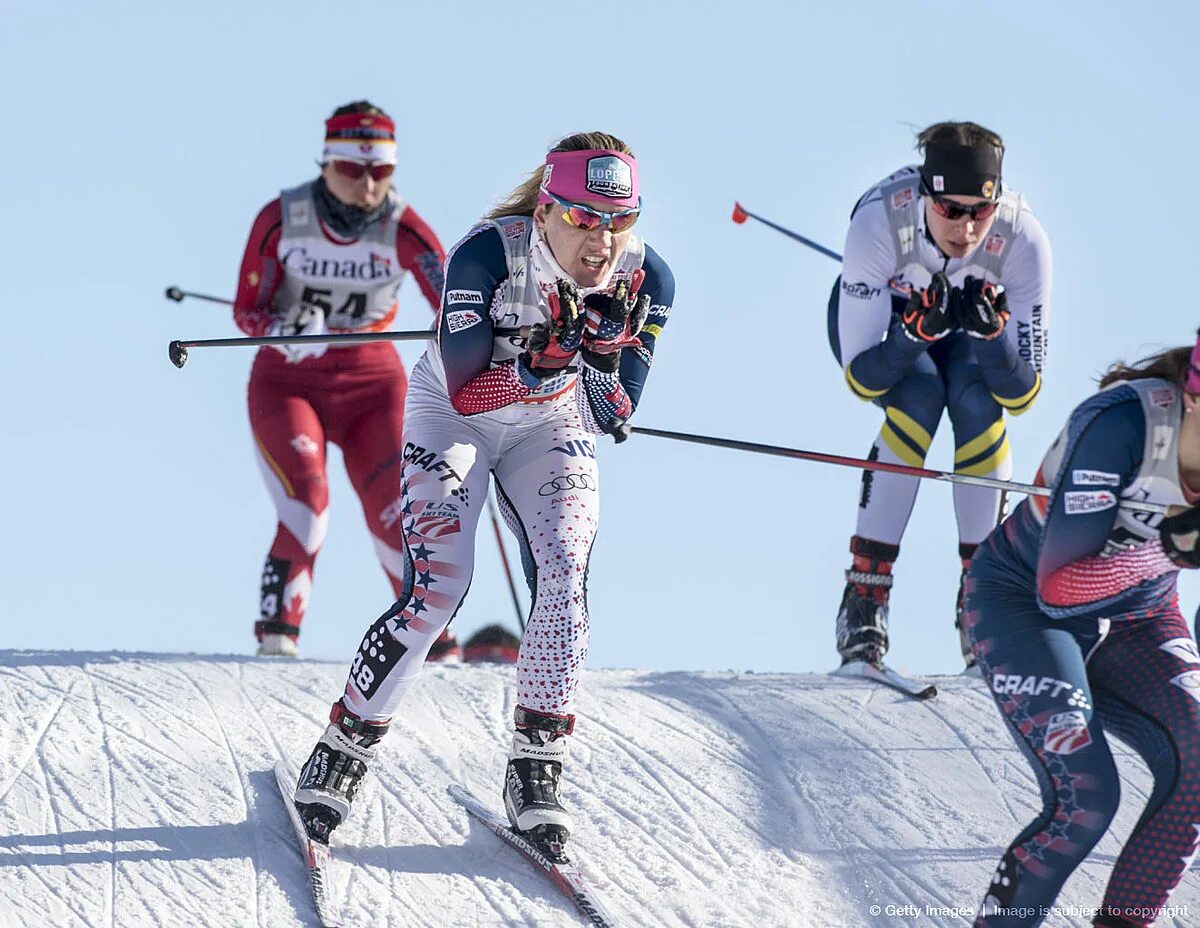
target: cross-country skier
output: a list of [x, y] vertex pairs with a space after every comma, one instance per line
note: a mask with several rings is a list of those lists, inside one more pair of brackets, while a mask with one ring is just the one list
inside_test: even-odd
[[[560, 141], [534, 173], [451, 250], [437, 340], [414, 368], [407, 404], [402, 515], [409, 579], [394, 607], [368, 628], [328, 726], [301, 772], [295, 797], [310, 836], [323, 841], [346, 815], [377, 744], [419, 672], [430, 646], [462, 603], [472, 576], [474, 537], [491, 476], [533, 573], [534, 598], [518, 658], [513, 740], [503, 781], [504, 804], [512, 824], [552, 856], [560, 855], [572, 825], [559, 799], [559, 781], [575, 719], [571, 709], [588, 642], [587, 569], [600, 511], [595, 436], [617, 431], [633, 411], [644, 387], [655, 346], [671, 310], [675, 283], [667, 264], [632, 229], [641, 209], [637, 163], [625, 142], [605, 133], [579, 133]], [[532, 325], [527, 338], [497, 331]]]
[[[249, 382], [248, 405], [259, 463], [278, 514], [278, 526], [262, 572], [260, 619], [254, 627], [261, 655], [293, 655], [312, 586], [314, 563], [329, 524], [326, 441], [339, 445], [352, 484], [361, 501], [378, 557], [397, 596], [403, 588], [403, 544], [400, 509], [401, 427], [407, 380], [403, 364], [391, 343], [373, 343], [335, 348], [320, 344], [262, 348], [256, 357]], [[397, 160], [393, 120], [376, 106], [362, 100], [339, 108], [326, 122], [320, 177], [284, 192], [261, 210], [253, 225], [241, 265], [233, 316], [238, 326], [250, 336], [370, 332], [389, 329], [397, 313], [397, 291], [410, 270], [435, 313], [441, 301], [443, 249], [436, 235], [396, 191], [391, 180]], [[440, 656], [453, 657], [458, 649], [449, 633], [438, 644]]]
[[[996, 871], [976, 928], [1013, 928], [1040, 925], [1064, 882], [1106, 831], [1119, 806], [1120, 780], [1106, 737], [1112, 733], [1141, 753], [1155, 784], [1144, 812], [1116, 861], [1095, 927], [1122, 928], [1151, 925], [1187, 869], [1200, 841], [1200, 654], [1178, 607], [1177, 570], [1200, 566], [1200, 356], [1197, 346], [1173, 349], [1133, 367], [1116, 365], [1100, 381], [1102, 389], [1077, 407], [1042, 462], [1035, 481], [1052, 489], [1052, 496], [1025, 500], [978, 548], [967, 575], [964, 620], [986, 680], [1015, 740], [1034, 769], [1042, 794], [1043, 809], [1009, 846]], [[1120, 508], [1123, 499], [1178, 505], [1168, 517]]]
[[[1019, 194], [1001, 185], [1002, 140], [997, 134], [972, 122], [941, 122], [926, 128], [916, 139], [924, 164], [902, 168], [869, 190], [855, 205], [845, 245], [842, 275], [835, 281], [829, 304], [829, 340], [853, 395], [879, 405], [886, 417], [868, 457], [921, 467], [944, 412], [949, 415], [955, 438], [955, 472], [1008, 479], [1012, 467], [1004, 413], [1019, 414], [1030, 408], [1039, 392], [1048, 327], [1052, 261], [1047, 237]], [[901, 540], [918, 491], [918, 478], [866, 470], [862, 479], [856, 530], [849, 543], [853, 558], [837, 619], [837, 647], [844, 665], [858, 660], [879, 664], [888, 648], [888, 601]], [[957, 485], [953, 491], [963, 572], [975, 548], [996, 523], [1003, 507], [1000, 491]], [[955, 612], [965, 661], [974, 661], [957, 617], [961, 608], [961, 583]]]

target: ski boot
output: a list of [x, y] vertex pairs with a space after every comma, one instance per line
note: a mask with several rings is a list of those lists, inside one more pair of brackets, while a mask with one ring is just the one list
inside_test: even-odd
[[299, 775], [293, 800], [307, 833], [312, 840], [328, 844], [332, 832], [347, 817], [367, 769], [367, 763], [375, 756], [375, 746], [386, 732], [389, 722], [371, 722], [362, 720], [345, 708], [340, 700], [332, 706], [329, 725], [317, 743]]
[[255, 656], [269, 656], [298, 657], [297, 641], [300, 628], [296, 625], [268, 619], [255, 622], [254, 630], [258, 645]]
[[891, 568], [899, 552], [898, 546], [853, 536], [850, 548], [854, 556], [852, 568], [846, 572], [847, 582], [837, 617], [837, 646], [843, 665], [857, 661], [863, 661], [881, 667], [888, 647], [888, 599], [893, 581]]
[[515, 732], [505, 777], [503, 796], [506, 813], [515, 831], [523, 835], [553, 862], [566, 862], [564, 847], [573, 826], [571, 817], [560, 803], [558, 791], [562, 765], [566, 755], [566, 737], [573, 732], [575, 717], [545, 714], [517, 706], [515, 714]]
[[256, 651], [256, 656], [298, 657], [298, 649], [296, 639], [292, 636], [273, 633], [267, 633], [262, 636]]

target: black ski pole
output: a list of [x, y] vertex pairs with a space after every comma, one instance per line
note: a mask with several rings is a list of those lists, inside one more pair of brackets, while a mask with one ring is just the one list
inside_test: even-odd
[[765, 225], [779, 232], [840, 263], [843, 259], [841, 255], [797, 233], [745, 209], [736, 200], [731, 220], [738, 224], [744, 224], [747, 218], [752, 218]]
[[[1047, 487], [973, 475], [940, 471], [907, 465], [856, 458], [821, 452], [816, 452], [771, 445], [628, 425], [622, 427], [632, 433], [718, 447], [747, 451], [754, 453], [800, 459], [870, 470], [896, 473], [926, 479], [933, 479], [961, 485], [998, 489], [1032, 496], [1049, 497], [1052, 491]], [[1130, 510], [1161, 514], [1168, 513], [1168, 505], [1123, 499], [1119, 503], [1120, 507]]]
[[[344, 345], [385, 341], [415, 341], [435, 338], [437, 333], [433, 330], [411, 330], [407, 331], [385, 331], [381, 332], [290, 336], [233, 337], [196, 340], [174, 340], [169, 343], [168, 349], [171, 362], [179, 369], [187, 363], [189, 348], [228, 347], [247, 347], [312, 343]], [[507, 327], [494, 329], [495, 337], [528, 336], [528, 327]]]
[[232, 301], [228, 299], [184, 290], [175, 286], [166, 287], [165, 294], [166, 298], [176, 302], [181, 302], [185, 297], [190, 298], [208, 301], [229, 306], [233, 305]]

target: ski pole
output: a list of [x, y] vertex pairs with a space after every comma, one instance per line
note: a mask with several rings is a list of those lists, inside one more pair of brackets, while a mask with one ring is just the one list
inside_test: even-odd
[[840, 263], [843, 259], [841, 255], [799, 234], [745, 209], [736, 200], [731, 220], [738, 224], [744, 224], [747, 218], [752, 218], [765, 225], [787, 236]]
[[[973, 475], [953, 473], [900, 464], [862, 459], [833, 454], [795, 449], [778, 446], [628, 425], [623, 427], [632, 433], [718, 447], [747, 451], [754, 453], [808, 460], [868, 470], [881, 471], [943, 481], [961, 485], [999, 489], [1033, 496], [1050, 497], [1051, 489], [1047, 487]], [[1160, 514], [1168, 513], [1168, 505], [1132, 500], [1120, 500], [1120, 506], [1125, 509]]]
[[521, 634], [523, 635], [526, 625], [524, 613], [521, 607], [520, 601], [508, 558], [500, 527], [497, 508], [492, 497], [489, 493], [488, 503], [491, 519], [502, 564], [508, 585]]
[[228, 299], [184, 290], [175, 286], [166, 287], [165, 294], [166, 298], [176, 302], [181, 302], [185, 297], [207, 301], [230, 306], [234, 304]]
[[[323, 335], [289, 336], [235, 337], [197, 340], [174, 340], [169, 343], [168, 349], [171, 362], [178, 368], [182, 368], [188, 361], [188, 348], [229, 347], [246, 347], [314, 343], [321, 343], [343, 345], [387, 341], [415, 341], [435, 338], [437, 333], [432, 330], [412, 330], [345, 334], [329, 333]], [[528, 327], [506, 327], [493, 329], [495, 337], [528, 336]]]

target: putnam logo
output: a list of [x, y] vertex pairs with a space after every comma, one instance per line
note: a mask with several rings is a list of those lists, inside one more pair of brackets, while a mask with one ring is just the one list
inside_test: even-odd
[[1074, 469], [1072, 473], [1072, 483], [1082, 486], [1118, 486], [1120, 482], [1119, 474], [1083, 469]]
[[1065, 492], [1064, 497], [1064, 506], [1066, 514], [1070, 515], [1079, 514], [1086, 514], [1109, 509], [1117, 506], [1117, 500], [1114, 494], [1106, 490], [1098, 491], [1085, 491]]
[[468, 304], [483, 305], [484, 301], [482, 292], [473, 290], [451, 290], [446, 293], [446, 301], [447, 305], [458, 304]]
[[482, 321], [482, 317], [478, 314], [471, 310], [464, 310], [448, 313], [446, 316], [447, 327], [450, 332], [454, 333], [468, 329]]

